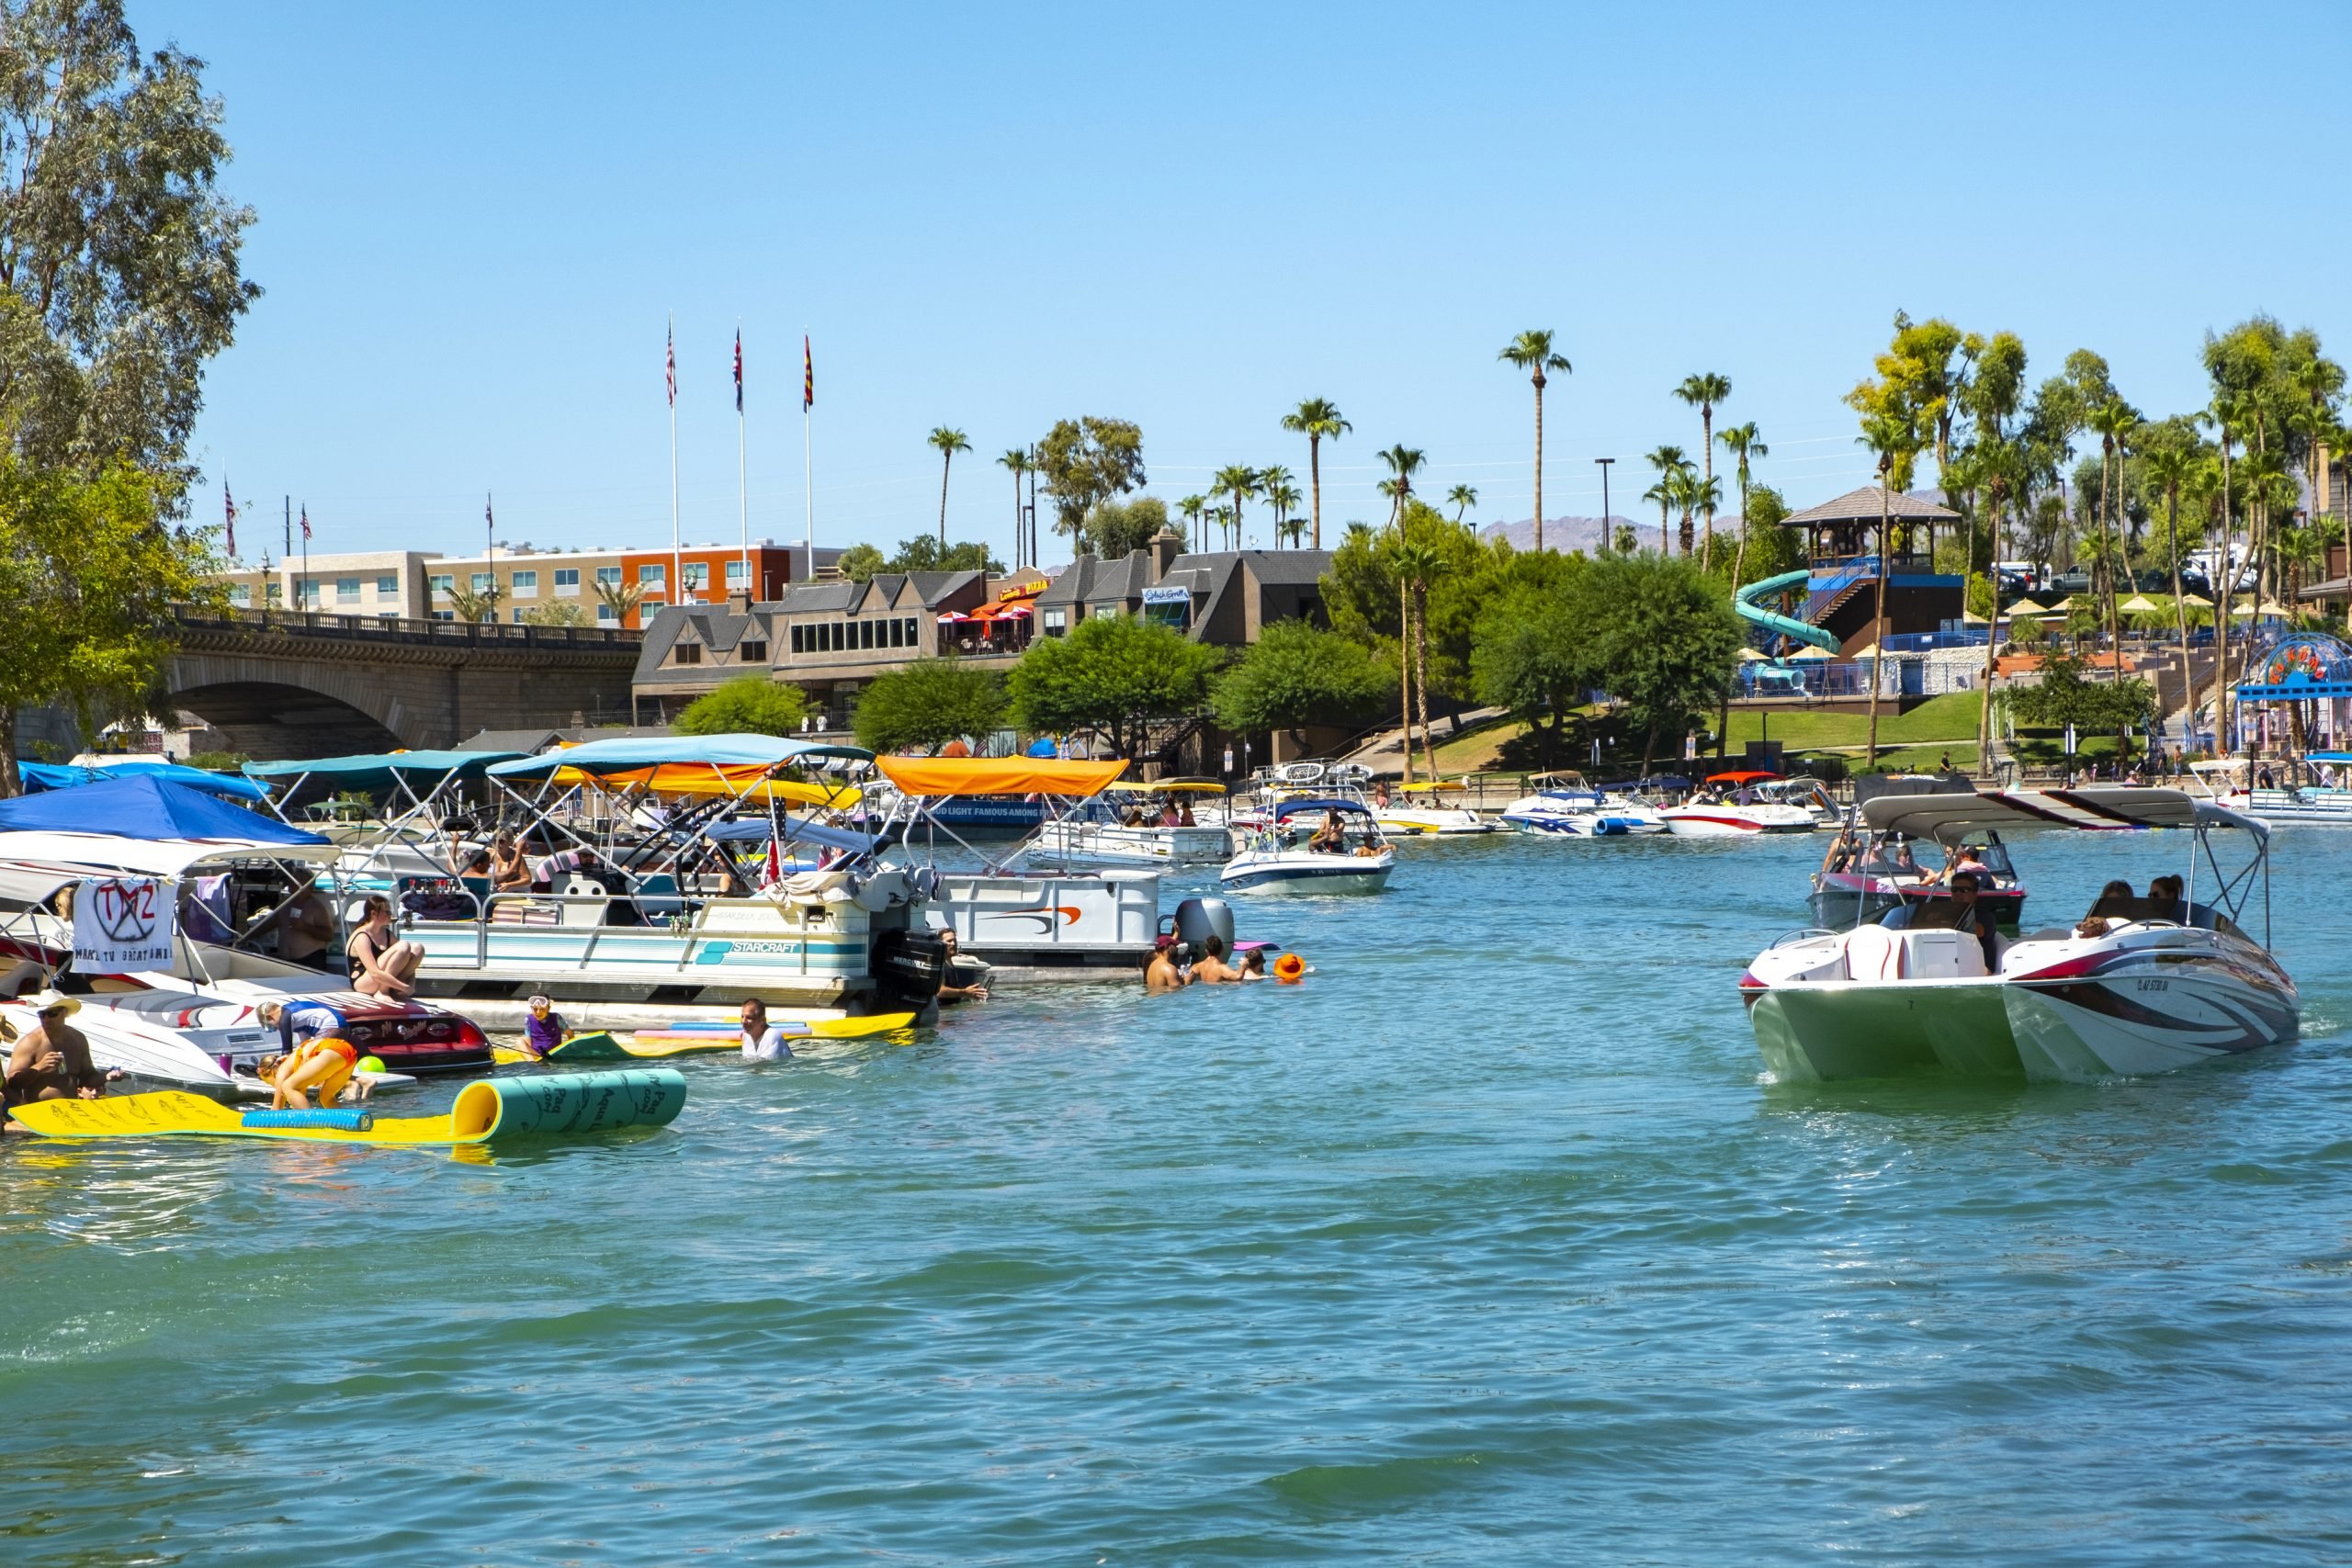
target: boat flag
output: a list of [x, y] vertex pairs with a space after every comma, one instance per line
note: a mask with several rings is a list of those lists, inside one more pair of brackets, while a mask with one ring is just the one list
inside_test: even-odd
[[773, 886], [784, 880], [779, 847], [775, 840], [772, 835], [768, 846], [764, 874], [764, 886]]
[[665, 375], [669, 404], [674, 406], [676, 383], [674, 355], [674, 330], [673, 326], [668, 332], [665, 344]]
[[734, 388], [736, 407], [740, 416], [743, 410], [743, 355], [740, 327], [735, 336], [734, 352]]
[[224, 474], [223, 497], [224, 501], [226, 540], [226, 552], [232, 560], [237, 555], [234, 529], [238, 513]]
[[300, 523], [301, 536], [307, 542], [312, 536], [312, 530], [307, 516], [307, 502], [300, 511]]
[[808, 337], [804, 333], [804, 413], [813, 407], [813, 358]]

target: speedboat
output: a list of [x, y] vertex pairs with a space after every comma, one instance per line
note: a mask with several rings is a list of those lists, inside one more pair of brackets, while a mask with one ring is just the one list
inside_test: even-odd
[[1383, 831], [1394, 835], [1431, 836], [1487, 835], [1506, 829], [1498, 820], [1460, 802], [1449, 803], [1444, 797], [1448, 793], [1460, 794], [1463, 785], [1437, 781], [1404, 784], [1389, 804], [1374, 806], [1374, 815]]
[[1915, 862], [1910, 840], [1894, 833], [1864, 833], [1858, 852], [1852, 840], [1842, 835], [1820, 871], [1812, 875], [1811, 908], [1816, 926], [1835, 931], [1876, 922], [1896, 908], [1949, 902], [1951, 874], [1964, 866], [1976, 872], [1980, 890], [1976, 901], [2003, 929], [2017, 930], [2027, 894], [1996, 826], [1948, 819], [1935, 829], [1946, 863], [1932, 873]]
[[1589, 838], [1639, 836], [1667, 832], [1667, 825], [1657, 809], [1615, 793], [1589, 787], [1579, 773], [1539, 774], [1529, 782], [1539, 786], [1535, 791], [1510, 803], [1500, 815], [1503, 823], [1527, 831], [1563, 837]]
[[[1309, 894], [1372, 893], [1384, 890], [1395, 865], [1395, 852], [1383, 836], [1371, 811], [1359, 802], [1336, 796], [1289, 799], [1274, 807], [1272, 825], [1256, 833], [1219, 874], [1223, 889], [1233, 892]], [[1342, 826], [1343, 847], [1337, 851], [1317, 850], [1299, 840], [1304, 832], [1301, 817], [1336, 813]]]
[[[2194, 832], [2182, 899], [2104, 898], [2082, 923], [1994, 941], [1994, 963], [1987, 964], [1983, 938], [1914, 908], [1843, 933], [1814, 930], [1791, 933], [1758, 956], [1738, 982], [1765, 1064], [1782, 1082], [1875, 1077], [1924, 1070], [2071, 1082], [2159, 1073], [2296, 1039], [2299, 1001], [2293, 983], [2267, 948], [2268, 827], [2250, 818], [2175, 790], [2127, 787], [2002, 794], [1881, 797], [1860, 807], [1871, 830], [1931, 836], [1957, 823], [1981, 824], [2007, 812], [2014, 828], [2038, 823], [2097, 831], [2154, 828], [2187, 828]], [[2219, 830], [2245, 831], [2254, 849], [2247, 864], [2224, 875], [2211, 839]], [[2266, 941], [2256, 942], [2238, 923], [2259, 897]], [[2212, 876], [2201, 900], [2196, 876], [2201, 861]]]
[[1805, 806], [1765, 798], [1756, 786], [1780, 777], [1768, 772], [1735, 771], [1705, 778], [1702, 789], [1687, 803], [1658, 813], [1671, 832], [1680, 838], [1745, 838], [1766, 834], [1811, 832], [1816, 826], [1815, 816]]

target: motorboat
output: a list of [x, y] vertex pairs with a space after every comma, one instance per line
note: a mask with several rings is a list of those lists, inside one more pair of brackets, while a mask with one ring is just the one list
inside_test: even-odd
[[[1272, 825], [1256, 832], [1220, 873], [1221, 887], [1229, 892], [1309, 894], [1375, 893], [1385, 889], [1395, 866], [1395, 851], [1383, 835], [1370, 809], [1356, 800], [1335, 796], [1288, 799], [1274, 807]], [[1317, 816], [1339, 819], [1343, 846], [1336, 850], [1317, 850], [1308, 840], [1304, 818]]]
[[[2036, 931], [2014, 939], [1984, 936], [1932, 918], [1942, 911], [1910, 908], [1846, 932], [1807, 930], [1784, 936], [1755, 959], [1738, 982], [1765, 1064], [1781, 1081], [1867, 1078], [1922, 1071], [2075, 1081], [2161, 1073], [2294, 1040], [2299, 1032], [2299, 996], [2268, 948], [2268, 826], [2175, 789], [2113, 787], [2059, 791], [1879, 797], [1859, 807], [1871, 830], [1937, 838], [1964, 827], [2047, 825], [2097, 832], [2163, 828], [2190, 829], [2188, 863], [2178, 900], [2105, 896], [2081, 924]], [[2212, 840], [2222, 831], [2245, 834], [2251, 859], [2225, 872]], [[2239, 923], [2255, 918], [2257, 895], [2265, 940], [2256, 942]]]
[[[2242, 757], [2191, 761], [2191, 775], [2205, 795], [2225, 807], [2272, 824], [2301, 824], [2352, 826], [2352, 788], [2339, 784], [2317, 784], [2283, 788], [2247, 784], [2253, 764]], [[2305, 761], [2352, 779], [2352, 752], [2313, 752]]]
[[1393, 837], [1416, 836], [1480, 836], [1508, 830], [1498, 816], [1481, 813], [1460, 798], [1464, 786], [1442, 781], [1405, 784], [1384, 805], [1375, 800], [1372, 811], [1383, 832]]
[[1658, 813], [1675, 837], [1735, 839], [1770, 834], [1812, 832], [1817, 825], [1813, 812], [1804, 806], [1764, 797], [1758, 786], [1779, 780], [1780, 774], [1745, 769], [1713, 775], [1702, 781], [1702, 788], [1685, 803]]
[[1252, 834], [1273, 824], [1275, 807], [1286, 801], [1308, 798], [1337, 798], [1354, 802], [1369, 811], [1374, 808], [1365, 790], [1374, 781], [1372, 768], [1353, 762], [1304, 761], [1263, 768], [1252, 776], [1247, 795], [1234, 802], [1228, 814], [1229, 826]]
[[1571, 773], [1537, 775], [1529, 782], [1538, 787], [1507, 806], [1500, 816], [1504, 824], [1530, 832], [1571, 838], [1613, 838], [1659, 834], [1668, 829], [1658, 809], [1616, 793], [1588, 786], [1581, 774]]
[[1753, 787], [1758, 799], [1767, 803], [1794, 805], [1807, 811], [1817, 828], [1836, 828], [1844, 818], [1844, 809], [1832, 796], [1824, 782], [1808, 775], [1758, 781]]
[[1837, 931], [1878, 921], [1896, 908], [1950, 901], [1950, 878], [1957, 869], [1974, 871], [1979, 887], [1976, 902], [2002, 929], [2018, 930], [2027, 894], [1996, 825], [1949, 820], [1937, 823], [1935, 841], [1943, 854], [1943, 864], [1930, 868], [1918, 864], [1911, 839], [1893, 832], [1842, 832], [1812, 880], [1811, 908], [1816, 926]]
[[1231, 832], [1222, 822], [1165, 821], [1170, 814], [1191, 819], [1196, 800], [1224, 797], [1224, 786], [1207, 781], [1170, 781], [1149, 784], [1115, 781], [1102, 795], [1077, 804], [1069, 810], [1051, 817], [1039, 828], [1034, 843], [1036, 857], [1084, 863], [1162, 866], [1220, 865], [1232, 852]]

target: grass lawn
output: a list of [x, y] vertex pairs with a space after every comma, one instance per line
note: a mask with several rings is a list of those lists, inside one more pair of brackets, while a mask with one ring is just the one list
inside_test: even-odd
[[[1868, 715], [1802, 710], [1769, 713], [1736, 710], [1730, 716], [1728, 734], [1731, 749], [1736, 752], [1747, 739], [1779, 739], [1791, 750], [1866, 746], [1869, 739]], [[1891, 745], [1927, 746], [1966, 741], [1973, 752], [1980, 705], [1978, 694], [1962, 692], [1937, 695], [1905, 714], [1896, 715], [1889, 708], [1882, 711], [1878, 731], [1882, 749]]]

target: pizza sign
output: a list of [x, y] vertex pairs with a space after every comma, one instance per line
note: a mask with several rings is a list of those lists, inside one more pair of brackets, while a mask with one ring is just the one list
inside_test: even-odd
[[149, 878], [85, 879], [76, 886], [74, 902], [73, 942], [75, 968], [84, 973], [116, 973], [171, 965], [175, 936], [175, 908], [168, 889], [159, 880]]

